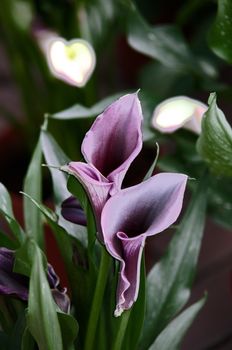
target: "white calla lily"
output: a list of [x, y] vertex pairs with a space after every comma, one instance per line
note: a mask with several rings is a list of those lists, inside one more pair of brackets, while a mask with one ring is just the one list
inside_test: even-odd
[[155, 109], [153, 113], [152, 122], [152, 127], [153, 127], [163, 133], [171, 133], [182, 127], [191, 131], [199, 135], [201, 131], [201, 120], [208, 107], [200, 101], [184, 96], [176, 96], [168, 99], [159, 104]]
[[54, 76], [72, 85], [76, 86], [81, 87], [85, 85], [89, 79], [95, 67], [96, 61], [95, 53], [91, 45], [87, 41], [80, 39], [76, 39], [69, 41], [67, 41], [62, 38], [54, 38], [54, 40], [50, 40], [47, 50], [47, 55], [49, 63], [50, 68]]

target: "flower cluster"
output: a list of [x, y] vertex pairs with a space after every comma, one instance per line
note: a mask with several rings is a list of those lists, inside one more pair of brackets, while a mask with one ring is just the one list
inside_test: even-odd
[[[98, 116], [83, 140], [82, 147], [82, 153], [86, 162], [71, 162], [60, 169], [74, 176], [83, 186], [90, 200], [96, 221], [98, 239], [104, 245], [111, 256], [120, 262], [120, 270], [117, 289], [115, 316], [120, 316], [123, 311], [131, 308], [138, 295], [140, 275], [140, 263], [146, 237], [154, 235], [164, 230], [174, 223], [180, 214], [187, 180], [187, 176], [183, 174], [171, 173], [162, 173], [153, 176], [138, 185], [123, 189], [122, 184], [127, 171], [133, 161], [142, 149], [142, 112], [137, 93], [125, 95], [109, 106], [102, 114]], [[75, 223], [86, 224], [85, 219], [79, 205], [71, 196], [63, 204], [62, 213], [65, 218]]]

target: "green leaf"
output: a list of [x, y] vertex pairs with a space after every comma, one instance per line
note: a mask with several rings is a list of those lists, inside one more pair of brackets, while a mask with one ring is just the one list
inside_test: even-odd
[[105, 52], [106, 46], [111, 42], [111, 38], [115, 36], [116, 31], [115, 24], [115, 20], [118, 4], [113, 0], [97, 0], [93, 1], [85, 1], [80, 5], [84, 5], [80, 8], [81, 15], [78, 19], [81, 35], [83, 38], [92, 43], [95, 49], [100, 52]]
[[232, 64], [232, 39], [231, 41], [232, 33], [232, 4], [231, 0], [218, 0], [218, 7], [217, 16], [215, 22], [212, 27], [208, 37], [209, 44], [214, 53], [223, 59]]
[[204, 305], [206, 299], [205, 297], [200, 300], [188, 308], [177, 317], [165, 328], [152, 345], [148, 350], [179, 350], [179, 347], [182, 340], [198, 313]]
[[205, 116], [202, 121], [202, 131], [200, 136], [197, 142], [197, 149], [199, 153], [208, 165], [211, 170], [218, 175], [232, 176], [232, 130], [223, 113], [217, 106], [216, 101], [216, 94], [211, 94], [209, 101], [209, 108], [205, 114]]
[[139, 13], [135, 6], [130, 1], [128, 12], [128, 20], [127, 37], [129, 45], [134, 49], [150, 57], [159, 61], [164, 65], [168, 67], [175, 67], [175, 70], [182, 71], [196, 70], [196, 61], [194, 66], [194, 60], [188, 47], [177, 27], [164, 25], [160, 26], [152, 27], [148, 25]]
[[54, 232], [56, 238], [63, 257], [65, 262], [65, 266], [68, 268], [72, 263], [72, 254], [73, 254], [71, 242], [67, 233], [62, 227], [58, 225], [57, 218], [56, 214], [44, 205], [37, 202], [27, 194], [23, 194], [25, 195], [37, 206], [45, 217], [47, 219], [48, 223]]
[[145, 176], [143, 181], [144, 181], [150, 178], [152, 175], [156, 166], [158, 160], [159, 154], [159, 146], [157, 142], [156, 144], [156, 156], [153, 162], [146, 175]]
[[143, 123], [142, 127], [143, 135], [143, 141], [145, 142], [155, 138], [155, 133], [154, 129], [151, 128], [151, 120], [154, 109], [155, 108], [157, 104], [157, 100], [153, 93], [147, 91], [143, 90], [139, 92], [139, 98], [141, 102], [141, 104], [143, 115]]
[[47, 164], [52, 166], [49, 170], [51, 174], [52, 178], [54, 192], [55, 198], [55, 203], [58, 208], [61, 204], [70, 194], [67, 189], [67, 176], [65, 173], [61, 172], [57, 169], [53, 168], [52, 167], [57, 167], [57, 168], [70, 162], [70, 159], [68, 158], [50, 133], [42, 129], [40, 138], [41, 142], [42, 150]]
[[[15, 254], [14, 271], [20, 274], [30, 277], [32, 265], [33, 265], [35, 251], [35, 247], [34, 240], [28, 237], [16, 252]], [[44, 263], [45, 265], [46, 260], [44, 254], [43, 257]]]
[[[63, 172], [57, 169], [51, 167], [49, 170], [51, 174], [52, 178], [54, 194], [55, 198], [56, 209], [56, 213], [58, 216], [58, 224], [66, 230], [70, 234], [81, 240], [83, 244], [86, 244], [86, 239], [87, 235], [86, 232], [86, 228], [80, 225], [76, 225], [64, 219], [61, 214], [61, 205], [64, 200], [68, 198], [71, 194], [67, 188], [67, 184], [68, 176]], [[59, 167], [66, 164], [71, 160], [67, 157], [64, 153], [60, 147], [49, 132], [42, 130], [41, 133], [41, 143], [44, 156], [48, 165]]]
[[[24, 184], [23, 191], [27, 193], [37, 200], [37, 201], [41, 202], [42, 193], [42, 178], [41, 169], [42, 153], [41, 146], [39, 141], [36, 147], [31, 160], [26, 176], [24, 180]], [[26, 233], [34, 238], [42, 249], [44, 245], [44, 240], [43, 235], [41, 214], [37, 207], [32, 205], [30, 200], [25, 196], [23, 197], [24, 211], [24, 217]]]
[[206, 198], [207, 176], [204, 176], [200, 182], [184, 217], [169, 245], [168, 249], [161, 261], [154, 266], [150, 272], [147, 279], [147, 302], [144, 326], [140, 344], [140, 349], [147, 349], [152, 343], [167, 324], [186, 303], [190, 294], [190, 290], [195, 272], [198, 257], [201, 243], [204, 226], [206, 205]]
[[17, 248], [17, 244], [16, 241], [14, 241], [6, 234], [0, 231], [0, 245], [1, 247], [5, 247], [9, 249], [15, 249]]
[[78, 330], [78, 324], [74, 317], [70, 315], [60, 312], [58, 312], [58, 317], [61, 329], [63, 344], [63, 349], [68, 350], [75, 350], [74, 346], [73, 348], [73, 343], [77, 336]]
[[19, 350], [34, 350], [35, 348], [35, 342], [32, 336], [27, 327], [26, 327], [23, 334], [22, 339], [21, 349]]
[[90, 254], [91, 256], [93, 253], [94, 245], [96, 238], [96, 229], [95, 220], [91, 205], [89, 200], [83, 187], [79, 181], [72, 175], [69, 176], [69, 177], [67, 186], [69, 190], [79, 201], [81, 205], [85, 212], [87, 219], [87, 224], [88, 242], [88, 246]]
[[14, 217], [11, 201], [8, 191], [2, 183], [0, 183], [0, 213], [5, 216], [5, 218], [7, 221], [15, 237], [19, 243], [23, 241], [25, 236], [23, 231], [21, 227]]
[[25, 310], [23, 310], [19, 315], [14, 327], [11, 333], [9, 338], [7, 350], [21, 350], [21, 344], [24, 331], [26, 325], [25, 316]]
[[27, 323], [30, 331], [37, 343], [40, 350], [63, 350], [62, 341], [62, 336], [55, 305], [46, 276], [44, 263], [43, 262], [42, 254], [35, 242], [34, 257], [34, 261], [32, 266], [30, 282], [29, 293], [28, 308]]
[[116, 100], [121, 97], [124, 93], [122, 92], [123, 93], [118, 93], [111, 96], [109, 96], [105, 98], [91, 107], [86, 107], [79, 104], [77, 104], [63, 111], [50, 115], [48, 116], [51, 118], [63, 120], [79, 119], [88, 118], [92, 118], [103, 112], [105, 109], [107, 107]]

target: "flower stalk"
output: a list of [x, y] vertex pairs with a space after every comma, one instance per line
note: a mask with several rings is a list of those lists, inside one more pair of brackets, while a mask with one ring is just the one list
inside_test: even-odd
[[118, 330], [116, 336], [113, 346], [112, 350], [119, 350], [122, 348], [122, 344], [124, 339], [128, 324], [128, 323], [130, 316], [130, 310], [127, 310], [122, 314], [120, 318], [120, 322]]
[[101, 258], [98, 277], [97, 280], [96, 286], [92, 303], [91, 308], [88, 324], [87, 328], [85, 345], [83, 350], [89, 350], [93, 349], [94, 345], [94, 341], [97, 327], [99, 317], [106, 285], [110, 263], [111, 258], [107, 251], [106, 251], [104, 247], [102, 247]]

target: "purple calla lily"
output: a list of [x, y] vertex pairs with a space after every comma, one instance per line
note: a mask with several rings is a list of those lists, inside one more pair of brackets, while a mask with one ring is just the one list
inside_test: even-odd
[[[29, 283], [29, 278], [25, 276], [18, 273], [13, 272], [14, 262], [15, 257], [15, 252], [6, 248], [1, 247], [0, 250], [0, 294], [12, 296], [20, 299], [24, 301], [28, 301]], [[62, 311], [67, 313], [69, 312], [70, 304], [69, 298], [66, 293], [67, 289], [60, 286], [60, 281], [53, 268], [50, 264], [48, 264], [47, 277], [51, 290], [54, 299], [56, 303]]]
[[89, 197], [94, 210], [95, 215], [98, 228], [100, 227], [99, 222], [102, 209], [108, 198], [116, 193], [120, 188], [125, 175], [129, 167], [140, 151], [142, 147], [142, 134], [141, 130], [142, 114], [140, 103], [136, 93], [126, 95], [110, 105], [102, 114], [98, 116], [90, 129], [87, 133], [82, 144], [82, 153], [87, 163], [79, 162], [71, 162], [66, 166], [62, 167], [61, 169], [73, 175], [82, 183]]
[[174, 223], [180, 214], [187, 180], [187, 176], [182, 174], [168, 173], [161, 173], [138, 185], [122, 190], [108, 200], [103, 209], [101, 219], [102, 232], [107, 250], [114, 258], [120, 261], [120, 271], [117, 290], [117, 301], [116, 305], [115, 316], [120, 316], [123, 311], [129, 309], [137, 299], [139, 286], [140, 274], [140, 265], [142, 253], [146, 237], [154, 235], [164, 230]]

